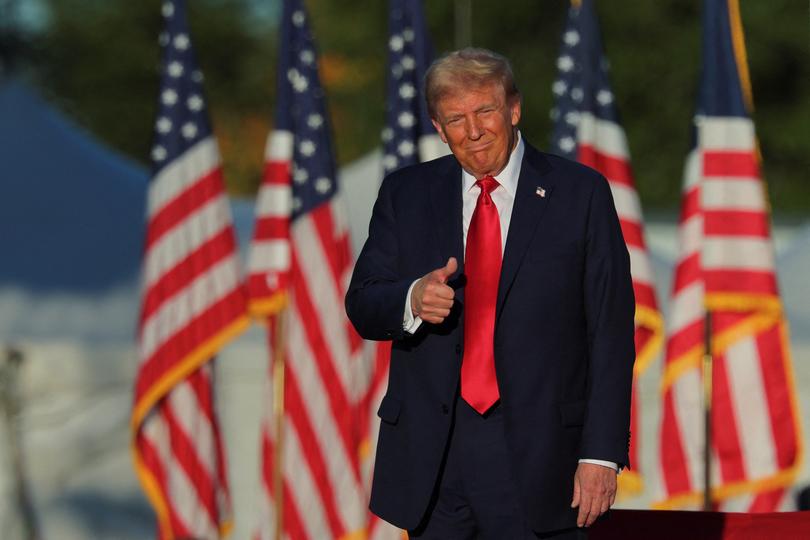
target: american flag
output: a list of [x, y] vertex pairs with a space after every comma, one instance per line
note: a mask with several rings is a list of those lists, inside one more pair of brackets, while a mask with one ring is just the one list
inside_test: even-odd
[[795, 479], [800, 458], [799, 421], [784, 313], [777, 286], [767, 198], [759, 169], [759, 159], [753, 123], [750, 117], [751, 97], [739, 7], [736, 0], [705, 0], [703, 18], [703, 65], [697, 113], [693, 125], [697, 141], [687, 160], [680, 223], [680, 251], [674, 279], [663, 382], [663, 408], [660, 461], [664, 486], [663, 508], [698, 508], [702, 499], [704, 464], [701, 357], [704, 352], [705, 315], [710, 312], [712, 332], [712, 499], [720, 510], [752, 512], [788, 509], [790, 502], [784, 491]]
[[389, 0], [389, 28], [385, 126], [382, 132], [384, 173], [387, 174], [402, 167], [433, 159], [447, 154], [449, 150], [438, 135], [430, 120], [423, 94], [423, 84], [425, 72], [433, 60], [433, 51], [424, 17], [421, 0]]
[[[308, 17], [301, 0], [284, 0], [282, 13], [275, 122], [266, 147], [266, 168], [257, 203], [255, 230], [248, 271], [252, 313], [267, 317], [285, 317], [287, 330], [283, 336], [285, 368], [283, 436], [279, 446], [268, 410], [262, 434], [262, 488], [259, 502], [261, 510], [256, 538], [273, 539], [277, 517], [282, 517], [284, 537], [296, 539], [342, 538], [365, 531], [367, 513], [358, 457], [362, 434], [358, 426], [358, 408], [368, 388], [368, 364], [363, 362], [364, 346], [345, 315], [343, 301], [352, 266], [347, 218], [340, 200], [323, 90], [319, 81], [316, 48], [309, 28]], [[281, 452], [283, 516], [275, 515], [274, 453]]]
[[212, 363], [217, 350], [248, 325], [245, 295], [238, 269], [236, 243], [221, 172], [218, 149], [209, 124], [202, 84], [203, 78], [195, 59], [187, 23], [185, 3], [181, 0], [169, 0], [161, 4], [165, 27], [159, 38], [162, 49], [161, 83], [154, 145], [151, 152], [154, 175], [149, 187], [144, 264], [142, 312], [139, 323], [139, 353], [141, 362], [137, 376], [132, 421], [136, 470], [158, 518], [159, 539], [185, 538], [217, 539], [229, 529], [231, 514], [224, 455], [214, 404]]
[[[433, 51], [425, 19], [421, 0], [389, 0], [388, 63], [386, 77], [386, 121], [382, 133], [384, 175], [403, 167], [439, 157], [449, 152], [447, 145], [442, 142], [431, 122], [424, 97], [423, 84], [425, 73], [433, 59]], [[365, 490], [370, 490], [373, 459], [376, 453], [376, 443], [379, 432], [379, 419], [376, 414], [387, 386], [390, 352], [390, 342], [380, 342], [373, 347], [374, 360], [372, 364], [371, 382], [365, 408], [367, 412], [366, 436], [362, 455]], [[400, 539], [402, 531], [372, 515], [368, 527], [368, 535], [371, 540]]]
[[[555, 107], [551, 110], [554, 123], [551, 151], [587, 165], [601, 172], [609, 182], [624, 237], [630, 256], [632, 278], [636, 304], [635, 319], [635, 336], [636, 358], [633, 375], [636, 379], [644, 371], [660, 349], [663, 338], [663, 320], [657, 305], [652, 271], [644, 239], [643, 220], [639, 198], [634, 185], [626, 136], [620, 123], [614, 95], [609, 82], [609, 65], [602, 46], [597, 16], [592, 0], [571, 3], [562, 37], [561, 51], [557, 59], [559, 74], [552, 87], [555, 98]], [[620, 495], [636, 495], [642, 488], [641, 477], [638, 472], [639, 416], [636, 388], [634, 383], [631, 422], [630, 460], [634, 469], [625, 470], [619, 477]]]

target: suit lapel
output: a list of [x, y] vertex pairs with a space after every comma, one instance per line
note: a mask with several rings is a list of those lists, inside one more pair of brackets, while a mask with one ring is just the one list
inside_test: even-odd
[[[525, 152], [517, 187], [502, 264], [496, 308], [496, 322], [499, 317], [517, 271], [522, 263], [526, 250], [535, 233], [538, 224], [552, 197], [553, 184], [549, 174], [550, 166], [540, 153], [526, 143]], [[543, 190], [542, 197], [538, 192], [538, 188]]]
[[463, 269], [464, 250], [463, 245], [462, 220], [461, 168], [456, 160], [448, 158], [448, 164], [437, 179], [430, 183], [430, 202], [434, 213], [435, 233], [438, 237], [438, 245], [440, 250], [441, 263], [442, 267], [451, 256], [456, 258], [459, 266], [456, 276], [462, 275]]

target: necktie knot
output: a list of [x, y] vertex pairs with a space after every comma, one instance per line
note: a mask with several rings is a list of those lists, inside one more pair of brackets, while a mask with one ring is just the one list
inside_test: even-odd
[[490, 176], [485, 176], [476, 182], [476, 185], [478, 185], [483, 193], [489, 194], [493, 191], [500, 185], [497, 180]]

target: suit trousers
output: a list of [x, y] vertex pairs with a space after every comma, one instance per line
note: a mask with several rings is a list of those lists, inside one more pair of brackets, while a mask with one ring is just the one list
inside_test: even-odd
[[[428, 540], [514, 540], [548, 538], [559, 540], [587, 539], [585, 529], [574, 529], [538, 534], [531, 530], [527, 523], [515, 476], [510, 463], [504, 430], [504, 419], [499, 404], [482, 416], [460, 397], [456, 401], [453, 426], [435, 491], [425, 516], [418, 528], [409, 532], [409, 538]], [[571, 497], [571, 492], [560, 496]]]

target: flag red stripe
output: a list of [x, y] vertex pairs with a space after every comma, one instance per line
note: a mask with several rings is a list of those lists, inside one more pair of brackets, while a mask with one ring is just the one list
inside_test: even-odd
[[620, 223], [623, 236], [625, 242], [628, 246], [632, 246], [644, 249], [645, 244], [644, 243], [643, 230], [641, 224], [628, 220], [625, 216], [624, 218], [620, 217]]
[[[306, 412], [305, 400], [301, 394], [295, 369], [288, 369], [285, 381], [285, 406], [288, 416], [292, 421], [301, 444], [301, 449], [309, 471], [320, 495], [320, 501], [330, 527], [333, 538], [339, 538], [346, 530], [346, 526], [342, 521], [337, 510], [339, 502], [334, 499], [336, 494], [331, 483], [331, 476], [322, 454], [322, 450], [311, 424], [312, 420]], [[322, 449], [326, 451], [331, 451], [331, 449]]]
[[224, 193], [221, 169], [217, 167], [188, 186], [173, 199], [164, 204], [151, 218], [148, 223], [145, 244], [147, 250], [166, 233], [184, 221], [194, 212], [210, 201]]
[[264, 165], [263, 180], [263, 184], [284, 185], [290, 185], [290, 170], [291, 162], [288, 160], [275, 161], [277, 160], [267, 160]]
[[759, 168], [756, 155], [751, 151], [734, 151], [728, 150], [724, 151], [708, 150], [703, 153], [703, 174], [708, 177], [744, 177], [759, 178]]
[[712, 428], [712, 444], [719, 457], [719, 467], [723, 483], [740, 481], [746, 479], [746, 471], [743, 463], [742, 450], [740, 446], [736, 415], [733, 403], [732, 390], [728, 377], [727, 368], [728, 357], [724, 354], [714, 356], [713, 365]]
[[699, 188], [695, 186], [687, 192], [683, 194], [682, 204], [679, 219], [682, 228], [684, 222], [696, 215], [701, 214], [700, 193]]
[[[144, 465], [150, 472], [155, 481], [160, 492], [160, 497], [167, 502], [166, 507], [170, 516], [168, 516], [171, 529], [179, 536], [190, 536], [190, 532], [181, 521], [177, 515], [168, 495], [166, 487], [166, 476], [163, 462], [156, 449], [147, 437], [141, 431], [136, 438], [136, 445], [142, 461]], [[165, 540], [162, 528], [158, 525], [157, 532], [159, 540]]]
[[666, 347], [666, 364], [673, 360], [690, 351], [696, 347], [702, 345], [704, 332], [704, 320], [700, 318], [687, 325], [677, 332], [670, 334]]
[[757, 513], [774, 512], [778, 511], [781, 503], [785, 495], [785, 489], [781, 488], [775, 490], [757, 493], [747, 510], [748, 513]]
[[778, 295], [776, 275], [770, 271], [755, 270], [751, 269], [741, 270], [722, 269], [720, 270], [705, 270], [704, 277], [707, 291], [714, 293], [742, 293], [764, 295]]
[[655, 291], [652, 285], [633, 280], [633, 286], [636, 305], [646, 306], [657, 310]]
[[578, 148], [578, 161], [597, 170], [610, 181], [630, 187], [634, 187], [633, 177], [630, 165], [628, 161], [622, 158], [610, 156], [601, 152], [594, 147], [583, 143], [580, 140]]
[[284, 239], [289, 239], [289, 218], [274, 216], [263, 216], [257, 218], [255, 222], [254, 235], [255, 240]]
[[[295, 307], [300, 313], [300, 320], [309, 322], [303, 325], [306, 336], [318, 368], [319, 374], [327, 390], [331, 409], [335, 423], [341, 436], [347, 455], [356, 455], [357, 443], [354, 431], [351, 412], [352, 408], [341, 384], [342, 378], [336, 371], [332, 350], [321, 331], [320, 319], [319, 314], [314, 305], [298, 261], [297, 249], [293, 249], [292, 269], [293, 277], [292, 281], [295, 293]], [[351, 460], [355, 474], [359, 479], [359, 465], [356, 460]]]
[[197, 448], [177, 419], [171, 406], [167, 400], [159, 409], [168, 427], [171, 448], [177, 462], [185, 472], [188, 479], [193, 485], [199, 501], [213, 524], [219, 523], [215, 494], [216, 488], [209, 472], [199, 458], [199, 452], [212, 449]]
[[791, 390], [787, 374], [784, 369], [784, 356], [787, 352], [783, 347], [779, 324], [757, 335], [756, 339], [760, 362], [762, 379], [766, 395], [776, 451], [777, 462], [780, 468], [787, 468], [795, 462], [798, 450], [796, 444], [797, 436], [795, 428], [790, 396]]
[[765, 238], [770, 238], [770, 221], [768, 216], [765, 212], [734, 210], [724, 210], [720, 211], [704, 211], [704, 231], [706, 235], [717, 236], [751, 236]]
[[680, 261], [676, 267], [673, 282], [673, 295], [676, 295], [682, 290], [697, 281], [701, 278], [700, 261], [700, 252], [695, 252]]
[[236, 249], [233, 233], [231, 227], [225, 227], [217, 234], [201, 245], [172, 268], [163, 273], [157, 281], [147, 290], [143, 300], [140, 323], [142, 323], [157, 312], [164, 303], [171, 300], [174, 296], [189, 287], [193, 281], [211, 270], [212, 266], [235, 253]]
[[666, 490], [670, 495], [690, 492], [692, 489], [686, 456], [683, 448], [678, 426], [678, 418], [675, 408], [673, 392], [671, 388], [664, 396], [664, 406], [663, 419], [661, 427], [661, 435], [660, 454]]
[[171, 370], [176, 367], [178, 361], [185, 357], [198, 347], [202, 338], [214, 335], [222, 328], [244, 314], [244, 303], [241, 289], [235, 289], [226, 295], [192, 320], [185, 326], [159, 347], [151, 357], [144, 361], [139, 371], [136, 384], [136, 398], [145, 395], [151, 387], [164, 377]]

